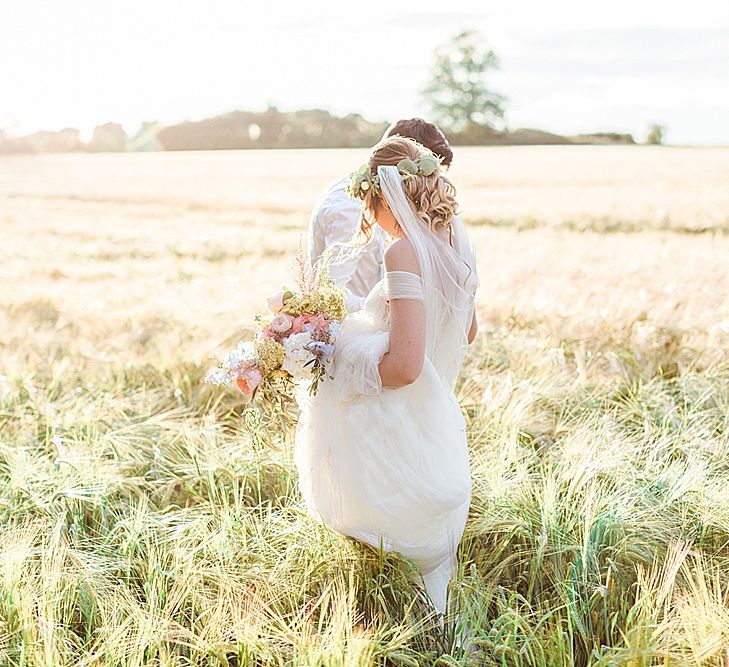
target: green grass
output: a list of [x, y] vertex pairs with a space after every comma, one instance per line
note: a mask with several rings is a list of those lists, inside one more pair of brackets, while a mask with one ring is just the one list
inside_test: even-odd
[[[309, 518], [298, 492], [290, 427], [262, 427], [235, 393], [224, 394], [200, 383], [204, 374], [288, 276], [314, 198], [327, 181], [363, 162], [363, 151], [315, 151], [23, 157], [0, 177], [0, 667], [133, 667], [468, 665], [476, 667], [729, 667], [729, 247], [725, 149], [618, 147], [516, 147], [505, 149], [458, 149], [452, 175], [479, 253], [481, 334], [467, 357], [457, 392], [468, 423], [474, 494], [452, 595], [463, 613], [438, 627], [416, 582], [412, 564], [339, 536]], [[466, 622], [472, 630], [470, 652], [457, 647], [453, 637]]]
[[[688, 353], [680, 334], [668, 348], [624, 338], [580, 360], [578, 341], [565, 340], [546, 350], [534, 345], [536, 327], [513, 319], [479, 340], [470, 353], [458, 391], [469, 425], [474, 492], [471, 514], [461, 549], [461, 572], [452, 592], [463, 613], [438, 627], [413, 577], [413, 566], [397, 555], [377, 553], [316, 523], [306, 513], [297, 489], [290, 430], [272, 434], [276, 450], [262, 444], [237, 395], [220, 395], [199, 382], [206, 368], [171, 354], [163, 364], [91, 360], [49, 303], [34, 303], [13, 315], [35, 321], [36, 341], [24, 344], [18, 370], [2, 379], [0, 466], [0, 663], [4, 665], [389, 665], [726, 665], [729, 636], [729, 368], [718, 363], [681, 362]], [[471, 654], [453, 644], [457, 624], [471, 625]], [[166, 325], [152, 323], [148, 335], [153, 341]]]

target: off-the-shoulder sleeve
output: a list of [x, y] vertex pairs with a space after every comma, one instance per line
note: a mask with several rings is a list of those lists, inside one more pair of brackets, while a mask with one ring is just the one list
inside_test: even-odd
[[419, 275], [405, 271], [387, 271], [385, 275], [383, 294], [387, 300], [398, 299], [413, 299], [423, 302], [424, 298], [422, 280]]

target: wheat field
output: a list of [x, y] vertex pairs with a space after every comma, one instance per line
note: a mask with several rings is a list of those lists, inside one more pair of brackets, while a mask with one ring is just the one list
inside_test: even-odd
[[[239, 396], [202, 385], [201, 378], [272, 293], [289, 280], [291, 262], [304, 239], [309, 208], [325, 184], [364, 162], [365, 150], [5, 156], [0, 164], [0, 665], [31, 667], [314, 665], [632, 666], [729, 666], [729, 148], [575, 147], [457, 148], [451, 176], [479, 251], [479, 337], [469, 352], [457, 390], [468, 423], [474, 495], [451, 600], [460, 608], [440, 627], [411, 576], [413, 566], [398, 555], [377, 553], [326, 529], [307, 516], [297, 489], [290, 428], [262, 427]], [[467, 622], [471, 633], [466, 647], [454, 640]]]

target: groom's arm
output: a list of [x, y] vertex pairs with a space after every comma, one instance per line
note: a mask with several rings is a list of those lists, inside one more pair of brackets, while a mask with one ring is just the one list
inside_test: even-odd
[[327, 250], [350, 241], [356, 231], [361, 207], [359, 200], [351, 200], [344, 191], [344, 180], [331, 184], [327, 190], [319, 197], [312, 210], [310, 215], [308, 235], [309, 239], [309, 259], [312, 266], [321, 260]]
[[346, 204], [339, 204], [327, 209], [324, 223], [325, 229], [324, 243], [326, 251], [332, 252], [332, 261], [330, 267], [330, 277], [342, 287], [346, 287], [356, 271], [359, 257], [359, 253], [350, 245], [357, 231], [360, 209], [359, 204], [351, 205], [347, 202]]
[[341, 208], [337, 207], [329, 212], [327, 222], [327, 232], [325, 238], [326, 251], [331, 252], [331, 259], [329, 269], [329, 277], [338, 285], [347, 289], [346, 305], [348, 312], [352, 313], [362, 309], [365, 300], [364, 296], [353, 294], [349, 286], [358, 268], [360, 257], [360, 249], [352, 247], [352, 241], [357, 232], [359, 216], [359, 206], [348, 206]]
[[362, 309], [366, 297], [351, 293], [350, 284], [358, 269], [363, 249], [354, 246], [352, 242], [357, 233], [360, 219], [361, 203], [357, 200], [344, 199], [340, 197], [334, 200], [322, 213], [321, 225], [324, 229], [324, 252], [332, 253], [329, 269], [329, 276], [338, 285], [348, 290], [347, 301], [347, 308], [350, 313]]

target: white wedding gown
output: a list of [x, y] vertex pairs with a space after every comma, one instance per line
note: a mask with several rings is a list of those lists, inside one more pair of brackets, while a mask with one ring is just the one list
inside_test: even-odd
[[[429, 597], [439, 612], [445, 611], [447, 587], [456, 567], [456, 554], [469, 510], [471, 486], [465, 423], [453, 389], [465, 352], [477, 283], [474, 256], [464, 228], [457, 219], [454, 223], [452, 244], [430, 232], [413, 214], [406, 201], [396, 169], [382, 166], [378, 172], [391, 209], [417, 252], [422, 278], [409, 272], [388, 272], [367, 297], [363, 310], [346, 318], [336, 348], [333, 367], [334, 380], [325, 380], [314, 397], [299, 391], [301, 414], [296, 433], [295, 457], [300, 488], [309, 511], [334, 530], [386, 550], [399, 552], [419, 565]], [[426, 314], [426, 355], [422, 372], [413, 384], [397, 389], [382, 388], [378, 365], [389, 344], [388, 299], [413, 298], [424, 301]]]

